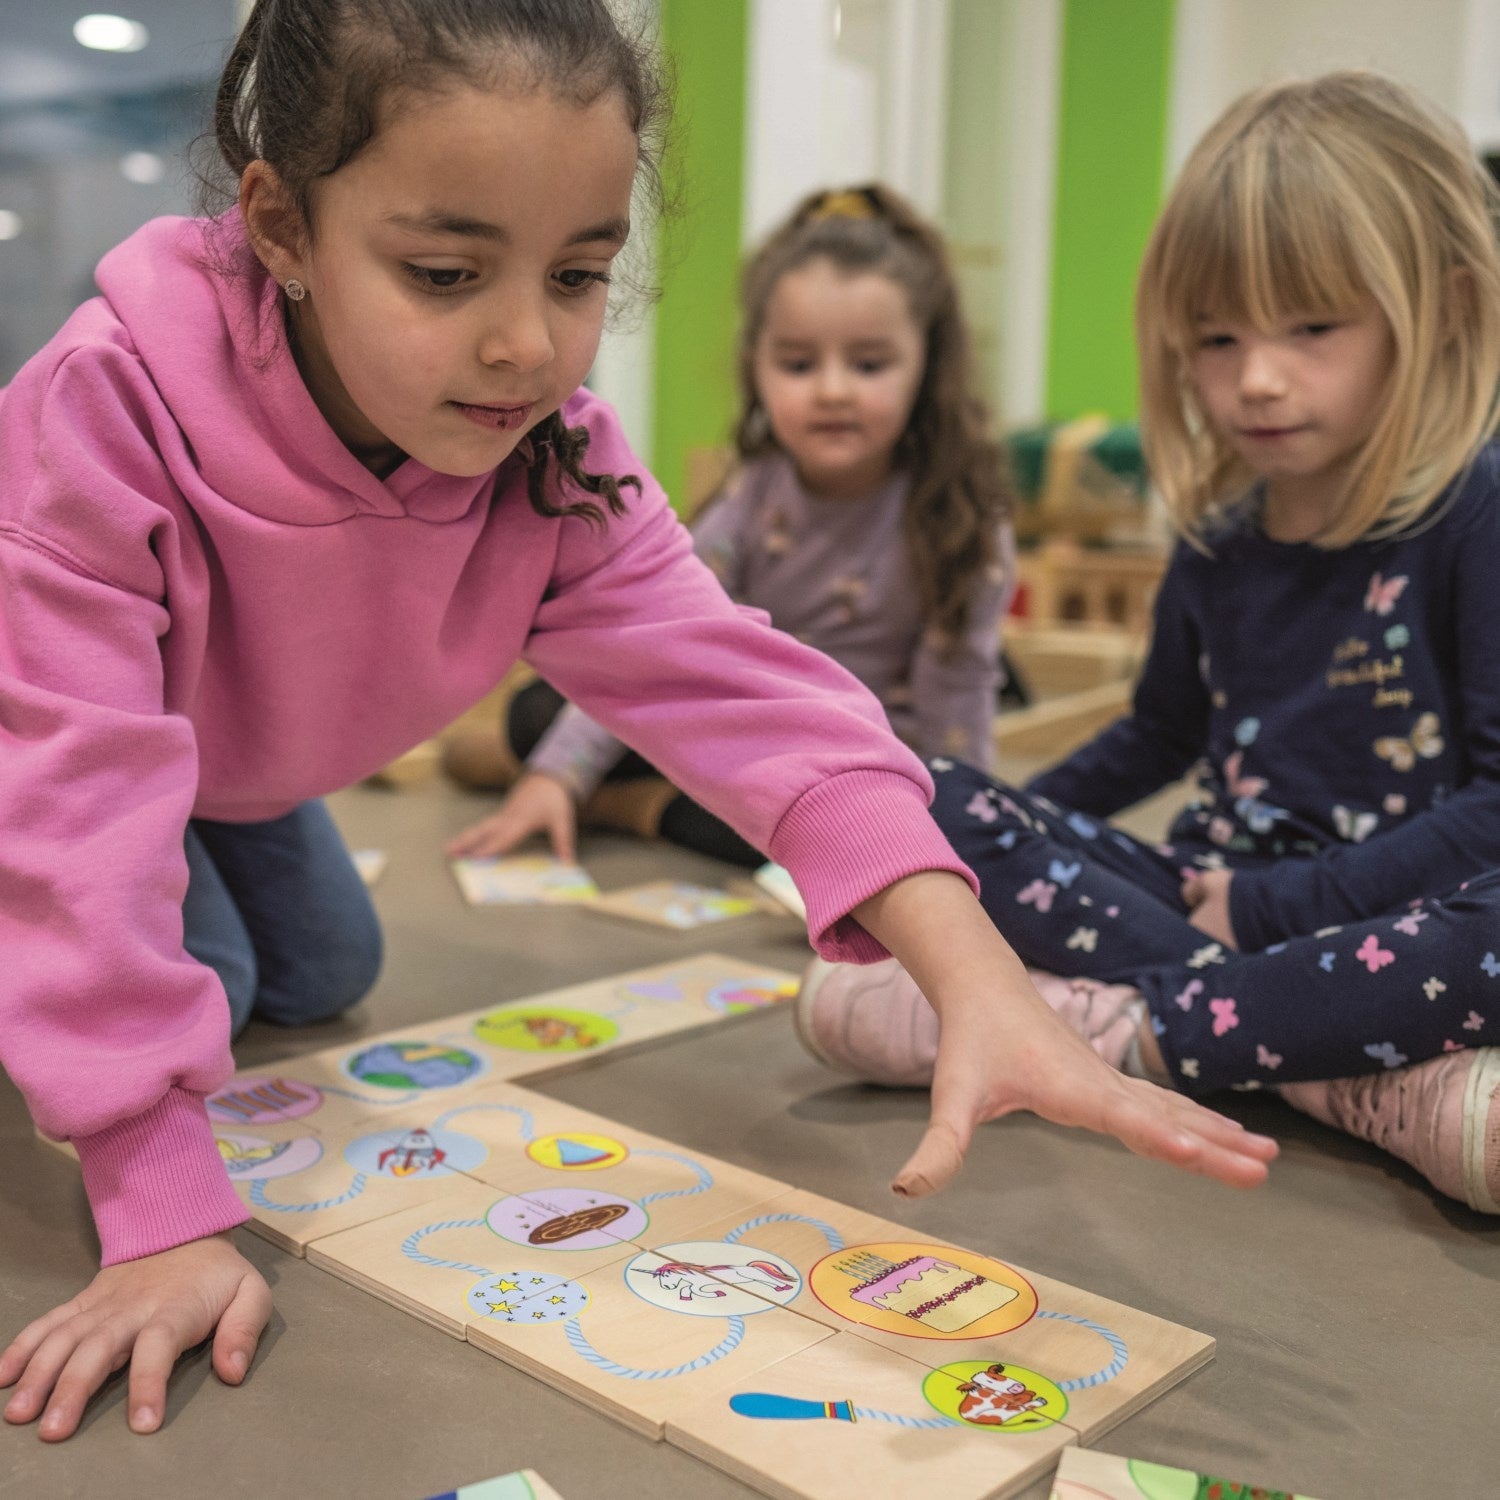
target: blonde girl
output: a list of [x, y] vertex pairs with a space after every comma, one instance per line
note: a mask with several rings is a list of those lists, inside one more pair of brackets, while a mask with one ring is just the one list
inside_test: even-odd
[[[1232, 107], [1192, 153], [1146, 250], [1138, 301], [1144, 429], [1153, 474], [1183, 535], [1157, 600], [1154, 642], [1129, 715], [1022, 791], [938, 762], [936, 818], [981, 877], [983, 902], [1061, 1014], [1112, 1063], [1186, 1093], [1277, 1085], [1291, 1104], [1402, 1155], [1444, 1192], [1491, 1213], [1500, 1206], [1500, 855], [1500, 453], [1491, 443], [1500, 370], [1500, 274], [1493, 186], [1457, 127], [1405, 87], [1367, 72], [1256, 91]], [[920, 1080], [927, 1057], [921, 998], [896, 964], [858, 973], [835, 967], [803, 994], [802, 1029], [814, 1048], [864, 1072]], [[1197, 767], [1197, 792], [1161, 846], [1144, 844], [1101, 821]]]

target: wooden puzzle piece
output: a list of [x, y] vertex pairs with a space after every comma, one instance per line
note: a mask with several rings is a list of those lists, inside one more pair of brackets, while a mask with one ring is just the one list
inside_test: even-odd
[[[1107, 1431], [1213, 1357], [1214, 1341], [1205, 1335], [971, 1250], [958, 1247], [815, 1195], [792, 1190], [743, 1221], [718, 1220], [697, 1230], [699, 1240], [753, 1245], [798, 1270], [804, 1288], [787, 1306], [831, 1328], [857, 1336], [934, 1369], [965, 1367], [965, 1378], [993, 1387], [1019, 1378], [1036, 1390], [1048, 1385], [1048, 1414], [1090, 1440]], [[652, 1237], [652, 1247], [668, 1255], [674, 1250]]]
[[343, 1064], [370, 1051], [363, 1043], [292, 1059], [235, 1075], [224, 1087], [207, 1097], [206, 1106], [215, 1131], [248, 1129], [259, 1133], [295, 1123], [298, 1129], [338, 1141], [381, 1128], [385, 1122], [421, 1108], [425, 1101], [451, 1101], [485, 1079], [482, 1072], [462, 1079], [452, 1088], [391, 1087], [365, 1081], [349, 1072]]
[[520, 1069], [508, 1068], [502, 1076], [527, 1079], [560, 1066], [574, 1065], [620, 1046], [684, 1031], [780, 1005], [794, 997], [800, 984], [796, 975], [711, 953], [574, 986], [449, 1018], [448, 1031], [468, 1033], [492, 1052], [520, 1059]]
[[[708, 1378], [729, 1372], [738, 1380], [754, 1382], [763, 1368], [828, 1337], [826, 1330], [771, 1303], [705, 1278], [692, 1291], [675, 1279], [672, 1265], [652, 1252], [640, 1250], [629, 1259], [566, 1281], [548, 1276], [534, 1294], [498, 1313], [469, 1322], [468, 1341], [655, 1440], [661, 1437], [665, 1421], [689, 1406]], [[524, 1251], [518, 1250], [512, 1279], [532, 1272]]]
[[666, 1422], [666, 1440], [769, 1495], [786, 1500], [910, 1500], [914, 1496], [942, 1496], [944, 1500], [982, 1500], [1009, 1495], [1050, 1469], [1077, 1434], [1031, 1410], [1005, 1423], [967, 1419], [957, 1414], [967, 1395], [961, 1381], [847, 1333], [838, 1333], [746, 1378], [733, 1371], [718, 1372], [694, 1404], [676, 1409]]
[[586, 1063], [618, 1048], [771, 1008], [795, 996], [799, 982], [795, 975], [715, 954], [704, 954], [364, 1038], [360, 1042], [307, 1054], [278, 1069], [282, 1076], [323, 1089], [332, 1114], [382, 1108], [385, 1100], [456, 1093], [506, 1079], [530, 1078]]
[[[562, 1227], [547, 1210], [482, 1183], [461, 1179], [446, 1186], [442, 1195], [360, 1226], [323, 1237], [308, 1247], [308, 1261], [461, 1340], [471, 1322], [508, 1311], [542, 1286], [525, 1278], [543, 1277], [567, 1282], [640, 1253], [640, 1248], [589, 1230], [581, 1219]], [[524, 1264], [527, 1277], [518, 1279], [517, 1267]]]
[[466, 900], [473, 905], [514, 905], [521, 904], [570, 905], [591, 903], [598, 895], [598, 889], [591, 876], [579, 866], [542, 855], [458, 859], [451, 862], [450, 868]]
[[437, 1198], [487, 1158], [490, 1147], [455, 1118], [463, 1109], [418, 1108], [398, 1114], [351, 1122], [348, 1134], [319, 1133], [297, 1121], [277, 1126], [215, 1128], [234, 1187], [253, 1214], [250, 1229], [293, 1254], [302, 1256], [313, 1241]]
[[726, 1214], [742, 1214], [788, 1191], [785, 1184], [552, 1099], [510, 1085], [498, 1084], [467, 1096], [452, 1112], [454, 1121], [471, 1130], [491, 1148], [486, 1160], [468, 1171], [476, 1179], [527, 1197], [559, 1214], [613, 1208], [619, 1218], [609, 1231], [626, 1242], [676, 1238]]
[[757, 899], [717, 888], [665, 880], [652, 882], [604, 894], [589, 904], [591, 911], [679, 931], [686, 931], [757, 913], [763, 909]]
[[1313, 1500], [1282, 1490], [1234, 1482], [1213, 1476], [1079, 1448], [1065, 1450], [1052, 1487], [1051, 1500]]
[[467, 1485], [432, 1496], [427, 1500], [562, 1500], [562, 1496], [534, 1471], [528, 1469]]
[[438, 1021], [421, 1028], [403, 1028], [240, 1074], [209, 1099], [215, 1125], [268, 1125], [281, 1120], [303, 1120], [305, 1131], [337, 1139], [380, 1126], [374, 1123], [397, 1113], [483, 1095], [490, 1086], [514, 1076], [531, 1076], [590, 1060], [592, 1054], [778, 1003], [796, 990], [794, 976], [707, 955]]

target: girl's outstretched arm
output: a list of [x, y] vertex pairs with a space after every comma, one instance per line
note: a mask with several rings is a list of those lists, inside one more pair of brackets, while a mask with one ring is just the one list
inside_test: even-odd
[[167, 1381], [179, 1355], [213, 1335], [212, 1367], [223, 1382], [237, 1386], [245, 1377], [273, 1305], [267, 1283], [222, 1234], [205, 1237], [167, 1250], [104, 1267], [82, 1293], [26, 1327], [0, 1356], [0, 1387], [17, 1387], [4, 1408], [5, 1421], [23, 1425], [41, 1416], [39, 1435], [49, 1442], [68, 1438], [77, 1428], [87, 1402], [112, 1373], [130, 1364], [127, 1418], [134, 1432], [154, 1432], [164, 1419]]
[[1024, 1108], [1050, 1120], [1114, 1135], [1133, 1151], [1239, 1187], [1260, 1185], [1277, 1150], [1276, 1144], [1168, 1089], [1122, 1075], [1107, 1066], [1053, 1014], [1032, 987], [1023, 966], [960, 878], [947, 872], [929, 871], [905, 877], [858, 905], [851, 914], [902, 963], [939, 1015], [941, 1030], [929, 1127], [917, 1150], [895, 1178], [892, 1189], [904, 1196], [921, 1196], [944, 1187], [958, 1171], [976, 1126]]

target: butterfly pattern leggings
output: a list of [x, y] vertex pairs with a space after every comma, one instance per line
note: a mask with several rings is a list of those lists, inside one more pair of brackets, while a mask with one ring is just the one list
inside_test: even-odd
[[1366, 921], [1318, 931], [1253, 953], [1237, 954], [1190, 925], [1180, 890], [1184, 873], [1204, 851], [1146, 843], [1104, 822], [1026, 794], [965, 765], [941, 759], [930, 762], [936, 788], [933, 817], [979, 879], [984, 908], [1027, 965], [1059, 974], [1134, 984], [1145, 996], [1159, 1045], [1176, 1086], [1186, 1094], [1355, 1075], [1404, 1066], [1461, 1048], [1500, 1044], [1500, 871], [1472, 879], [1457, 890]]

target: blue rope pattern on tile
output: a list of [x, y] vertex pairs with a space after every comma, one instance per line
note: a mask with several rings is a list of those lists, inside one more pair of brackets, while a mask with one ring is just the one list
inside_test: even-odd
[[469, 1264], [435, 1257], [420, 1252], [417, 1247], [425, 1237], [449, 1229], [487, 1227], [487, 1220], [482, 1219], [447, 1221], [426, 1226], [415, 1231], [403, 1242], [401, 1248], [403, 1255], [423, 1265], [469, 1272], [483, 1278], [494, 1274], [490, 1269]]
[[272, 1201], [266, 1196], [265, 1179], [251, 1179], [249, 1193], [251, 1202], [257, 1207], [283, 1212], [310, 1212], [338, 1206], [353, 1199], [361, 1193], [367, 1180], [366, 1173], [356, 1173], [349, 1189], [341, 1195], [317, 1202], [307, 1203], [285, 1203]]
[[1095, 1387], [1115, 1378], [1124, 1369], [1129, 1357], [1128, 1349], [1123, 1339], [1110, 1330], [1088, 1319], [1064, 1313], [1040, 1310], [1034, 1315], [1038, 1318], [1069, 1322], [1086, 1328], [1104, 1338], [1115, 1352], [1115, 1359], [1106, 1367], [1092, 1375], [1059, 1383], [1059, 1389], [1066, 1393]]
[[742, 1340], [745, 1330], [744, 1318], [737, 1316], [728, 1319], [729, 1331], [719, 1344], [694, 1360], [672, 1368], [651, 1370], [636, 1369], [619, 1364], [602, 1354], [591, 1345], [580, 1329], [576, 1318], [570, 1318], [563, 1324], [565, 1334], [574, 1351], [591, 1364], [609, 1374], [633, 1380], [647, 1381], [673, 1378], [705, 1368], [732, 1352]]

